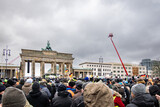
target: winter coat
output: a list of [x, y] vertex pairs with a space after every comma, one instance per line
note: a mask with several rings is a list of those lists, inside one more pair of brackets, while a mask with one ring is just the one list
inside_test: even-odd
[[28, 96], [27, 94], [27, 99], [32, 106], [35, 107], [49, 107], [49, 100], [47, 96], [43, 94], [41, 93], [43, 92], [38, 91], [34, 92], [32, 90], [29, 94]]
[[114, 98], [114, 106], [122, 107], [126, 107], [125, 106], [122, 101], [121, 99], [122, 97], [118, 92], [114, 91], [113, 100]]
[[49, 99], [51, 96], [51, 94], [47, 87], [43, 87], [41, 90], [41, 92], [45, 92]]
[[125, 107], [154, 107], [154, 101], [150, 94], [146, 93], [144, 94], [139, 94], [135, 96], [135, 99], [134, 97], [130, 104], [129, 104]]
[[22, 91], [25, 93], [26, 97], [32, 89], [32, 84], [30, 83], [26, 83], [22, 86]]
[[114, 107], [114, 105], [113, 96], [111, 91], [108, 86], [103, 83], [99, 83], [100, 82], [96, 83], [91, 83], [87, 84], [84, 90], [84, 93], [83, 94], [85, 107]]
[[74, 100], [73, 101], [72, 106], [70, 107], [85, 107], [83, 97], [83, 95], [82, 95], [78, 97]]
[[152, 99], [153, 97], [155, 107], [159, 107], [159, 103], [155, 96], [152, 96]]
[[58, 96], [52, 99], [53, 106], [51, 107], [70, 107], [72, 103], [72, 98], [69, 97], [69, 92], [65, 91], [60, 91], [62, 92], [58, 92]]

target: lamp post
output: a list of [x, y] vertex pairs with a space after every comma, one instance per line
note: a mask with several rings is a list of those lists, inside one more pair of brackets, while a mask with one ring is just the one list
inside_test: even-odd
[[5, 73], [6, 71], [6, 77], [7, 75], [7, 66], [8, 56], [11, 56], [10, 52], [12, 51], [9, 49], [8, 50], [8, 46], [6, 46], [6, 49], [3, 49], [3, 56], [6, 56], [5, 60], [6, 62], [6, 68]]

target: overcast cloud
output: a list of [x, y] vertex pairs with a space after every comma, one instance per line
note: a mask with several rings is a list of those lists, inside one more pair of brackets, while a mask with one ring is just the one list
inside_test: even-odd
[[[74, 58], [74, 66], [76, 66], [80, 63], [85, 62], [98, 62], [98, 59], [101, 55], [104, 59], [104, 62], [119, 62], [118, 57], [108, 36], [109, 33], [113, 33], [114, 37], [113, 39], [122, 58], [125, 63], [138, 63], [144, 58], [148, 58], [155, 59], [160, 57], [160, 0], [0, 0], [0, 55], [2, 55], [2, 49], [6, 47], [7, 44], [12, 51], [12, 55], [9, 59], [10, 62], [13, 59], [18, 56], [22, 49], [31, 49], [40, 50], [46, 46], [47, 40], [49, 40], [53, 50], [60, 52], [68, 53], [72, 53]], [[1, 56], [0, 62], [4, 62], [4, 57]], [[13, 62], [19, 64], [20, 59], [19, 61]]]

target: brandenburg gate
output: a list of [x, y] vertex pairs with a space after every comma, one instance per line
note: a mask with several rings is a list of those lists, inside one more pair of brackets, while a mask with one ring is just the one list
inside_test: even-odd
[[[31, 63], [31, 76], [34, 77], [35, 77], [35, 72], [38, 72], [36, 71], [35, 70], [35, 63], [40, 63], [40, 76], [42, 77], [45, 73], [45, 63], [47, 63], [51, 64], [51, 72], [55, 74], [59, 74], [63, 76], [68, 75], [70, 74], [68, 73], [73, 73], [72, 66], [74, 58], [73, 59], [72, 54], [65, 53], [61, 53], [54, 51], [52, 51], [51, 47], [48, 45], [50, 45], [48, 41], [46, 49], [42, 49], [41, 51], [35, 50], [21, 49], [22, 53], [20, 53], [21, 59], [21, 63], [20, 78], [23, 78], [25, 75], [26, 62]], [[56, 67], [57, 63], [59, 66], [59, 70], [57, 71]], [[68, 71], [66, 74], [65, 70], [65, 66]]]

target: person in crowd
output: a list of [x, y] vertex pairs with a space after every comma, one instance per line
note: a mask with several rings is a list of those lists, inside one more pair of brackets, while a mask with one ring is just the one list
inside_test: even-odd
[[4, 91], [6, 88], [4, 85], [0, 84], [0, 105], [1, 103], [2, 96], [4, 92]]
[[22, 85], [22, 90], [26, 96], [27, 96], [32, 89], [32, 84], [33, 80], [31, 79], [27, 79], [23, 86]]
[[9, 87], [7, 88], [6, 88], [3, 95], [2, 96], [2, 107], [30, 107], [30, 105], [27, 100], [22, 90], [18, 89], [14, 87]]
[[[118, 91], [112, 90], [113, 95], [114, 105], [116, 107], [125, 107], [125, 106], [121, 99], [122, 99], [122, 95], [117, 92]], [[113, 89], [115, 89], [114, 87]]]
[[70, 93], [70, 97], [73, 97], [74, 96], [74, 92], [77, 90], [75, 90], [76, 86], [74, 81], [70, 81], [69, 83], [69, 87], [68, 85], [66, 90]]
[[84, 83], [82, 86], [82, 91], [81, 89], [82, 93], [81, 96], [80, 96], [73, 100], [72, 105], [71, 107], [85, 107], [83, 98], [83, 94], [85, 86], [89, 83]]
[[157, 85], [153, 85], [149, 87], [149, 92], [152, 97], [154, 100], [155, 107], [159, 107], [159, 103], [158, 100], [157, 100], [155, 95], [157, 94], [160, 95], [160, 90], [158, 86]]
[[145, 83], [144, 79], [140, 78], [137, 80], [137, 83], [140, 84], [140, 83], [145, 85]]
[[159, 107], [160, 107], [160, 95], [156, 95], [158, 94], [155, 95], [157, 99], [159, 102]]
[[78, 97], [82, 95], [82, 87], [83, 83], [82, 82], [78, 82], [77, 84], [76, 82], [76, 92], [72, 98], [72, 99], [76, 99]]
[[99, 83], [91, 83], [87, 84], [84, 90], [84, 93], [83, 94], [85, 107], [113, 107], [114, 105], [114, 103], [112, 93], [108, 86], [103, 83], [97, 82]]
[[47, 89], [47, 85], [46, 82], [42, 81], [40, 83], [40, 88], [42, 93], [45, 93], [48, 97], [49, 99], [51, 96], [51, 94], [48, 88]]
[[72, 99], [73, 98], [69, 97], [69, 93], [70, 92], [66, 91], [66, 86], [62, 84], [60, 86], [59, 84], [58, 91], [58, 96], [52, 99], [52, 107], [70, 107], [72, 103]]
[[146, 85], [146, 93], [149, 93], [149, 88], [152, 84], [149, 80]]
[[49, 100], [48, 96], [47, 96], [40, 91], [40, 84], [37, 82], [35, 82], [32, 86], [32, 90], [29, 94], [29, 95], [26, 96], [28, 101], [29, 101], [30, 104], [34, 107], [49, 107]]
[[122, 82], [121, 82], [114, 84], [113, 89], [114, 90], [120, 94], [121, 94], [122, 98], [121, 97], [123, 104], [127, 105], [129, 102], [129, 92], [126, 87], [125, 89], [125, 86], [123, 86]]
[[16, 81], [12, 80], [13, 79], [8, 79], [6, 86], [6, 88], [9, 87], [16, 87]]
[[145, 85], [140, 83], [141, 84], [137, 84], [133, 86], [132, 85], [131, 91], [131, 95], [132, 99], [131, 103], [126, 106], [127, 107], [154, 107], [154, 101], [150, 94], [148, 93], [146, 93], [146, 89]]
[[23, 86], [25, 82], [24, 79], [21, 79], [19, 85], [18, 85], [15, 87], [19, 89], [22, 90], [22, 86]]

